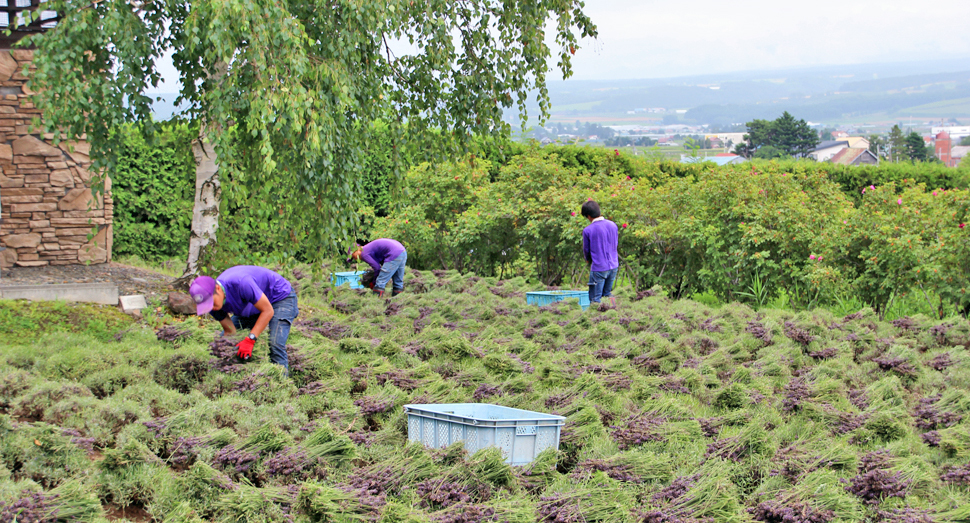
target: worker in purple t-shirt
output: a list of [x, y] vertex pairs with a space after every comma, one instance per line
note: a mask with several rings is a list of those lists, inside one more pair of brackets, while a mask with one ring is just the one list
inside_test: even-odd
[[583, 248], [584, 258], [590, 266], [589, 297], [591, 303], [599, 303], [602, 297], [608, 297], [615, 308], [616, 303], [612, 293], [612, 288], [619, 268], [618, 245], [618, 228], [615, 223], [602, 217], [599, 205], [595, 201], [589, 200], [581, 208], [581, 214], [591, 222], [583, 231]]
[[234, 334], [238, 328], [250, 329], [250, 334], [237, 345], [237, 356], [244, 360], [250, 359], [256, 339], [263, 331], [269, 329], [270, 360], [288, 369], [288, 359], [286, 345], [292, 323], [299, 313], [296, 295], [290, 283], [276, 272], [257, 266], [235, 266], [221, 273], [216, 279], [206, 276], [197, 277], [190, 286], [190, 293], [197, 305], [197, 315], [208, 313], [222, 324], [225, 334]]
[[348, 262], [363, 260], [373, 268], [376, 277], [370, 288], [379, 296], [383, 297], [385, 288], [389, 280], [393, 282], [392, 297], [404, 291], [404, 278], [407, 253], [403, 245], [399, 242], [392, 239], [382, 238], [368, 242], [363, 245], [356, 245], [348, 251]]

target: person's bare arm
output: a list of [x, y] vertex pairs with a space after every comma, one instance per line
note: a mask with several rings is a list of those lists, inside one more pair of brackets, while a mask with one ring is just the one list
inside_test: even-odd
[[265, 329], [274, 315], [274, 309], [264, 293], [254, 305], [256, 309], [260, 311], [259, 317], [250, 332], [257, 338]]
[[235, 334], [236, 330], [231, 318], [228, 316], [218, 322], [223, 326], [224, 331], [224, 335], [230, 335]]

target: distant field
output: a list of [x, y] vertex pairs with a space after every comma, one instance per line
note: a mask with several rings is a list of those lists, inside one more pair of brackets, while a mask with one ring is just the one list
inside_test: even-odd
[[912, 107], [897, 112], [898, 116], [928, 117], [965, 118], [970, 117], [970, 98], [961, 98]]
[[555, 112], [549, 117], [549, 122], [564, 122], [573, 123], [578, 119], [584, 122], [596, 123], [601, 125], [628, 124], [656, 125], [661, 121], [661, 117], [650, 117], [642, 114], [634, 115], [584, 115], [582, 116], [561, 114], [562, 108], [558, 106], [554, 108]]
[[593, 109], [602, 104], [602, 101], [590, 101], [592, 102], [578, 103], [576, 104], [558, 105], [554, 108], [557, 112], [576, 111], [588, 111]]

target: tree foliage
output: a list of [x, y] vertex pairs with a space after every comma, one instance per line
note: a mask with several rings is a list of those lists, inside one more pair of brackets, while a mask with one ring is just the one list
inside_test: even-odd
[[120, 157], [112, 179], [112, 193], [115, 205], [113, 218], [114, 228], [113, 251], [115, 255], [135, 255], [146, 260], [156, 260], [185, 255], [187, 247], [195, 182], [195, 167], [191, 149], [191, 140], [199, 134], [197, 128], [180, 124], [164, 124], [161, 132], [155, 133], [147, 140], [137, 127], [125, 126], [118, 130], [123, 140]]
[[[805, 120], [797, 120], [786, 110], [780, 117], [773, 121], [757, 119], [747, 123], [747, 132], [744, 138], [746, 143], [737, 145], [735, 152], [748, 158], [755, 157], [768, 159], [783, 156], [803, 156], [814, 149], [819, 142], [818, 134], [810, 128]], [[766, 153], [756, 156], [757, 151], [764, 147], [772, 147], [770, 154]]]
[[[571, 74], [570, 60], [580, 38], [597, 35], [579, 0], [471, 0], [457, 4], [443, 0], [370, 2], [306, 0], [302, 1], [214, 0], [203, 2], [152, 2], [51, 0], [44, 7], [61, 15], [57, 27], [29, 40], [37, 48], [30, 83], [46, 116], [47, 130], [61, 129], [67, 137], [87, 135], [97, 166], [113, 171], [122, 145], [111, 131], [124, 122], [150, 122], [150, 98], [141, 94], [161, 81], [156, 61], [170, 48], [182, 83], [178, 102], [186, 107], [185, 117], [200, 119], [218, 155], [224, 198], [246, 208], [254, 221], [282, 217], [279, 229], [262, 231], [277, 238], [279, 246], [307, 244], [333, 250], [355, 229], [361, 193], [362, 155], [372, 146], [373, 120], [387, 120], [395, 162], [404, 150], [430, 155], [463, 148], [470, 135], [508, 135], [511, 126], [502, 119], [504, 109], [517, 108], [524, 121], [528, 93], [536, 89], [543, 117], [548, 112], [548, 94], [544, 87], [553, 54], [565, 78]], [[547, 45], [546, 26], [552, 23], [555, 50]]]

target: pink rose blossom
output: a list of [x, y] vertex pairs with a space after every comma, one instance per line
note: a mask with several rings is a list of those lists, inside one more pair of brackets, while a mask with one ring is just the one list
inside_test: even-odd
[[811, 260], [815, 260], [816, 258], [814, 254], [813, 254], [809, 256], [810, 261]]
[[628, 224], [627, 223], [623, 223], [622, 226], [623, 228], [627, 228], [628, 226]]
[[897, 204], [901, 205], [903, 203], [902, 198], [900, 198], [897, 200]]
[[576, 214], [574, 211], [570, 213], [572, 215], [570, 216], [575, 216]]
[[937, 191], [933, 191], [932, 194], [933, 196], [937, 196]]

